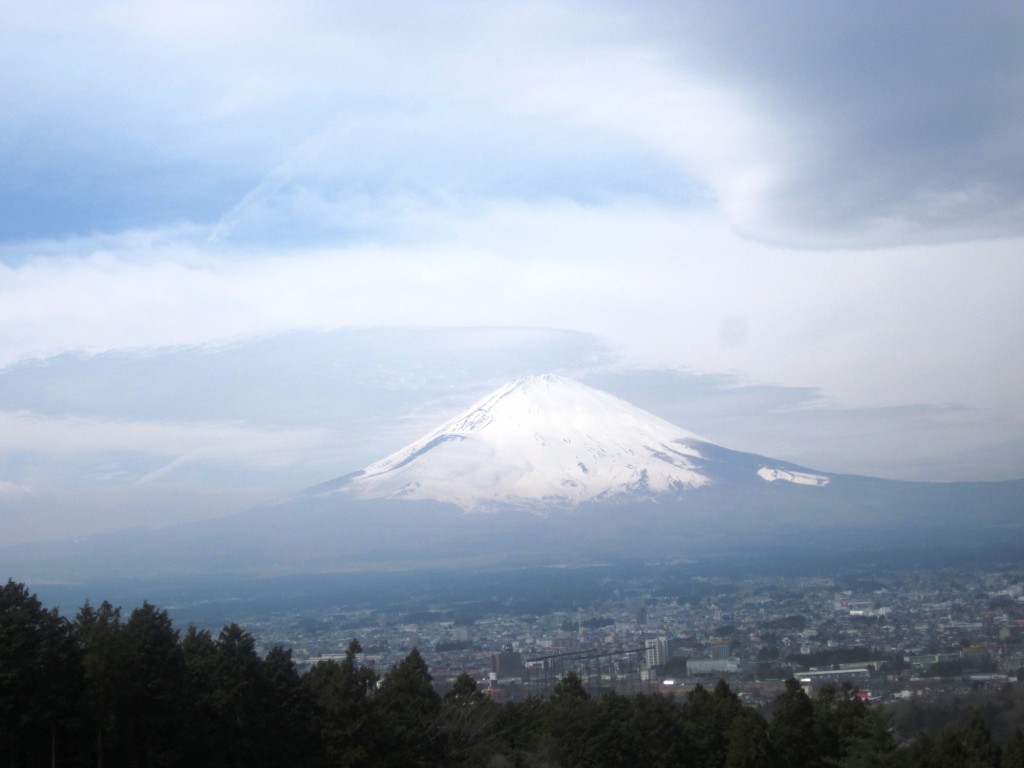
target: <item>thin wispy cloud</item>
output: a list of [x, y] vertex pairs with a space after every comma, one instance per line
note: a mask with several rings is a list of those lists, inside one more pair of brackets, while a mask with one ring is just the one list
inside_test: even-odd
[[184, 463], [241, 461], [253, 467], [271, 469], [295, 463], [299, 455], [307, 462], [314, 452], [329, 454], [338, 447], [338, 436], [326, 430], [279, 430], [261, 429], [228, 423], [161, 423], [130, 421], [114, 421], [76, 416], [60, 418], [44, 417], [22, 412], [0, 412], [0, 452], [53, 456], [100, 455], [123, 452], [149, 455], [159, 465], [133, 478], [132, 482], [143, 483]]

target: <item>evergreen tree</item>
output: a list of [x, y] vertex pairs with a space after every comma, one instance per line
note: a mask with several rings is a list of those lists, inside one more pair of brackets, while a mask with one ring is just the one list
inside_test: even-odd
[[119, 717], [119, 732], [126, 738], [131, 766], [150, 766], [170, 760], [179, 745], [185, 674], [183, 655], [178, 644], [178, 634], [166, 612], [144, 601], [144, 605], [132, 611], [122, 630], [123, 689]]
[[492, 760], [497, 765], [541, 765], [544, 761], [540, 759], [542, 753], [550, 753], [552, 749], [548, 732], [550, 706], [548, 701], [532, 697], [524, 701], [507, 703], [500, 706], [487, 706], [494, 714], [487, 741], [467, 753], [467, 760], [475, 760], [469, 765], [489, 765]]
[[353, 639], [349, 644], [342, 664], [331, 661], [317, 663], [303, 679], [302, 684], [313, 711], [312, 719], [313, 729], [322, 747], [324, 766], [366, 766], [375, 764], [378, 736], [374, 703], [370, 693], [376, 688], [378, 677], [371, 669], [356, 665], [356, 656], [362, 650], [357, 640]]
[[266, 764], [281, 768], [291, 767], [305, 768], [311, 764], [314, 752], [311, 723], [312, 719], [312, 707], [292, 657], [291, 649], [274, 646], [266, 655], [263, 662], [263, 671], [266, 682], [268, 695], [263, 704], [265, 709], [264, 720], [268, 725], [263, 735]]
[[453, 766], [485, 762], [490, 757], [501, 752], [503, 746], [496, 730], [498, 708], [479, 689], [475, 680], [466, 673], [461, 673], [456, 679], [452, 689], [444, 695], [439, 726], [439, 742], [444, 750], [443, 764]]
[[975, 708], [968, 723], [959, 733], [964, 749], [967, 761], [966, 765], [972, 768], [999, 768], [1000, 757], [998, 748], [993, 744], [991, 734], [979, 710]]
[[934, 738], [925, 732], [921, 732], [906, 746], [898, 752], [898, 764], [903, 768], [930, 768], [933, 764], [938, 747]]
[[555, 685], [548, 706], [548, 717], [547, 730], [549, 741], [545, 746], [553, 755], [558, 764], [580, 766], [587, 764], [586, 759], [589, 753], [588, 742], [594, 735], [598, 727], [595, 712], [596, 708], [576, 672], [570, 672]]
[[81, 683], [81, 659], [73, 626], [55, 610], [45, 610], [35, 595], [22, 584], [9, 580], [0, 591], [0, 723], [11, 767], [21, 763], [32, 765], [56, 764], [62, 733], [75, 714]]
[[724, 763], [725, 768], [768, 768], [775, 764], [772, 756], [766, 721], [756, 711], [745, 707], [732, 721], [727, 732], [728, 744], [726, 756]]
[[974, 768], [965, 744], [961, 736], [960, 729], [952, 728], [947, 728], [940, 732], [933, 751], [930, 757], [929, 768]]
[[605, 766], [609, 768], [630, 768], [636, 765], [637, 757], [642, 754], [645, 745], [641, 741], [636, 724], [636, 712], [633, 699], [611, 692], [600, 699], [593, 718], [594, 724], [587, 741], [586, 764]]
[[891, 758], [895, 752], [896, 746], [890, 731], [888, 718], [880, 711], [870, 707], [858, 696], [855, 688], [847, 681], [840, 689], [833, 685], [826, 685], [818, 693], [813, 701], [817, 752], [823, 761], [849, 765], [877, 765]]
[[814, 768], [822, 764], [816, 745], [814, 706], [798, 682], [791, 677], [785, 684], [785, 691], [776, 698], [769, 729], [769, 733], [778, 765], [784, 768]]
[[184, 667], [184, 692], [189, 705], [183, 717], [183, 730], [180, 744], [182, 763], [197, 768], [214, 768], [225, 763], [226, 756], [222, 746], [221, 725], [218, 710], [218, 700], [220, 696], [218, 689], [218, 651], [216, 642], [209, 631], [190, 626], [180, 643]]
[[551, 703], [557, 706], [559, 705], [585, 701], [589, 700], [590, 696], [583, 685], [582, 681], [575, 672], [570, 672], [564, 676], [560, 680], [553, 688], [551, 699]]
[[93, 609], [87, 601], [76, 617], [77, 634], [81, 648], [84, 685], [82, 713], [88, 726], [95, 734], [94, 748], [97, 768], [103, 768], [106, 754], [113, 749], [116, 755], [117, 744], [116, 740], [121, 691], [124, 686], [122, 656], [122, 628], [120, 608], [116, 608], [104, 600], [98, 609]]
[[683, 707], [683, 723], [690, 742], [693, 746], [697, 765], [702, 767], [713, 768], [723, 765], [728, 751], [730, 726], [742, 709], [741, 703], [725, 682], [720, 680], [713, 691], [709, 692], [700, 683], [688, 693], [686, 702]]
[[1000, 768], [1024, 768], [1024, 736], [1020, 728], [1016, 728], [1012, 736], [1003, 747], [1001, 755]]
[[458, 706], [467, 706], [479, 703], [484, 698], [483, 694], [479, 691], [476, 681], [467, 673], [463, 672], [456, 679], [451, 690], [446, 693], [443, 700], [447, 704]]
[[215, 709], [220, 725], [220, 737], [226, 756], [223, 765], [248, 766], [266, 765], [265, 735], [273, 723], [264, 716], [264, 705], [269, 697], [269, 688], [263, 676], [262, 662], [256, 652], [254, 638], [235, 623], [222, 628], [216, 643]]
[[382, 680], [376, 698], [379, 723], [388, 736], [380, 745], [384, 765], [429, 766], [438, 764], [442, 750], [438, 737], [438, 719], [441, 708], [441, 698], [433, 686], [429, 668], [415, 647], [404, 659], [393, 666]]
[[672, 768], [694, 764], [697, 750], [692, 741], [688, 729], [684, 728], [682, 709], [671, 697], [659, 695], [638, 695], [634, 701], [636, 729], [640, 741], [643, 746], [642, 763], [653, 768]]

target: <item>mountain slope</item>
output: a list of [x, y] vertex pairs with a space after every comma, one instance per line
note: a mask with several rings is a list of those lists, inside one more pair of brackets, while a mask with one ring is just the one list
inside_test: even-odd
[[[585, 502], [640, 496], [674, 495], [720, 481], [708, 454], [726, 450], [609, 394], [555, 375], [525, 377], [508, 383], [429, 434], [339, 483], [338, 492], [359, 499], [401, 499], [449, 502], [467, 511], [491, 510], [502, 507], [565, 508]], [[827, 485], [828, 477], [768, 460], [750, 471], [766, 482], [785, 481], [814, 486]]]

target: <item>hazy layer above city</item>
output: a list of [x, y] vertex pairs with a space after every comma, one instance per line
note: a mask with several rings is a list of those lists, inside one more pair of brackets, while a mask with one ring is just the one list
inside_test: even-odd
[[227, 515], [361, 468], [422, 435], [514, 376], [552, 372], [580, 379], [722, 445], [833, 472], [910, 480], [1006, 480], [1024, 475], [1024, 144], [1016, 140], [1024, 98], [1024, 18], [1016, 5], [899, 7], [789, 2], [761, 8], [617, 3], [363, 5], [216, 2], [91, 8], [4, 4], [0, 173], [0, 545]]

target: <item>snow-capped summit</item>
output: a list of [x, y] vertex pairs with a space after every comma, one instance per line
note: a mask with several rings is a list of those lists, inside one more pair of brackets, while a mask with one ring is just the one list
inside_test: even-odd
[[391, 498], [428, 499], [453, 503], [468, 511], [507, 505], [572, 504], [624, 494], [660, 494], [706, 485], [710, 479], [700, 471], [701, 446], [712, 445], [699, 437], [618, 398], [554, 374], [515, 379], [422, 438], [360, 472], [341, 490], [358, 498]]

